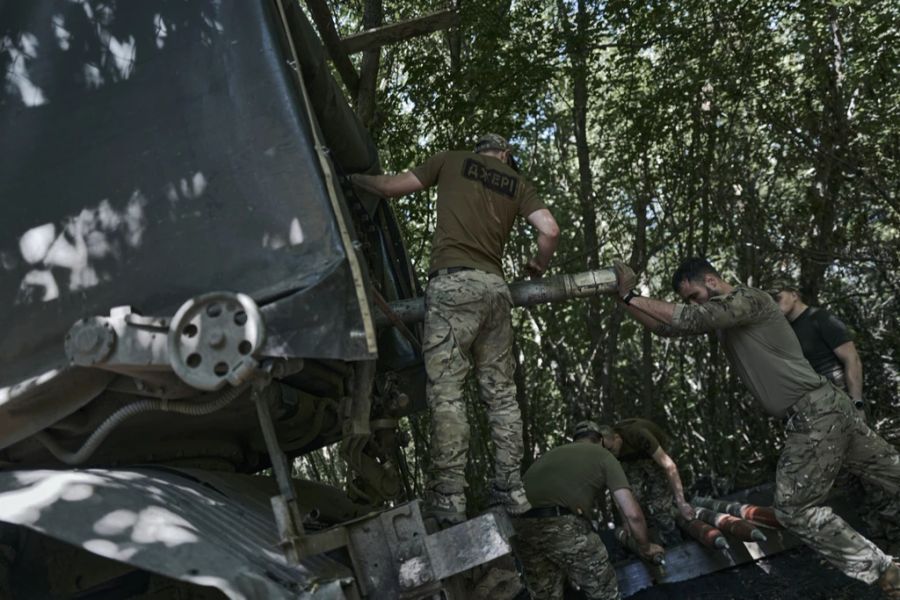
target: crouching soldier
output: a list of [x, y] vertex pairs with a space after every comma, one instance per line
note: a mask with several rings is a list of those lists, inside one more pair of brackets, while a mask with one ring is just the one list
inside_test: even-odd
[[649, 542], [644, 516], [629, 487], [629, 483], [618, 460], [601, 445], [600, 426], [587, 420], [576, 425], [573, 442], [553, 449], [541, 456], [524, 474], [524, 484], [527, 497], [533, 508], [514, 521], [517, 535], [513, 543], [524, 568], [526, 584], [535, 600], [562, 598], [566, 581], [583, 592], [587, 598], [608, 600], [620, 598], [615, 572], [602, 541], [592, 528], [588, 516], [609, 489], [626, 526], [638, 545], [643, 558], [649, 560], [664, 552], [663, 548]]
[[687, 521], [694, 518], [694, 510], [685, 500], [682, 482], [677, 466], [666, 450], [669, 444], [668, 437], [658, 425], [646, 419], [634, 418], [624, 420], [611, 427], [601, 426], [602, 443], [620, 462], [631, 485], [632, 492], [644, 511], [650, 528], [656, 530], [664, 546], [675, 545], [683, 541], [672, 512], [674, 506]]

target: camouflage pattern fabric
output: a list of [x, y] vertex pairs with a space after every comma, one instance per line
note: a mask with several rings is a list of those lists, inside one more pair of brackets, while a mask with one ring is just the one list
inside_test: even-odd
[[526, 584], [534, 600], [559, 600], [563, 598], [565, 581], [580, 589], [588, 599], [616, 600], [620, 598], [615, 571], [609, 560], [606, 549], [598, 535], [593, 532], [585, 519], [572, 515], [565, 516], [530, 519], [515, 519], [514, 524], [517, 534], [513, 539], [514, 548], [523, 565]]
[[470, 369], [474, 366], [481, 398], [486, 405], [494, 451], [495, 477], [493, 488], [506, 496], [508, 506], [528, 507], [520, 474], [520, 466], [523, 454], [522, 425], [513, 376], [511, 309], [512, 301], [506, 282], [500, 276], [475, 270], [467, 270], [438, 276], [432, 279], [426, 292], [425, 363], [428, 378], [427, 394], [431, 417], [431, 435], [432, 471], [426, 487], [426, 502], [433, 507], [465, 514], [465, 469], [470, 431], [466, 416], [463, 388]]
[[[840, 489], [850, 498], [859, 500], [859, 513], [869, 533], [870, 539], [884, 551], [894, 556], [900, 556], [900, 499], [878, 486], [874, 485], [842, 468], [835, 482], [835, 487]], [[833, 385], [844, 392], [848, 391], [843, 369], [836, 369], [828, 373], [823, 374]], [[867, 419], [863, 412], [857, 412], [861, 419]]]
[[673, 546], [681, 542], [682, 538], [673, 515], [674, 497], [665, 475], [659, 466], [652, 459], [642, 459], [621, 463], [635, 497], [642, 509], [648, 524], [658, 535], [658, 541], [664, 546]]
[[779, 521], [846, 574], [867, 583], [874, 583], [892, 560], [872, 542], [858, 533], [823, 503], [842, 466], [896, 497], [900, 492], [900, 453], [868, 427], [853, 406], [849, 397], [828, 383], [826, 387], [799, 402], [796, 413], [787, 420], [785, 445], [778, 464], [776, 479], [775, 510]]

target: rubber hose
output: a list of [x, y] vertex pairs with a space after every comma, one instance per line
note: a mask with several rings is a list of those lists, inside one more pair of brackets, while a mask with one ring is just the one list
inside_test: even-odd
[[107, 417], [88, 439], [78, 451], [70, 452], [63, 448], [45, 431], [38, 432], [34, 437], [55, 457], [62, 462], [69, 465], [77, 465], [89, 458], [112, 431], [127, 419], [141, 413], [155, 410], [173, 412], [193, 416], [201, 416], [220, 410], [235, 400], [249, 387], [249, 382], [240, 386], [228, 389], [212, 400], [201, 403], [178, 401], [166, 401], [158, 399], [145, 399], [126, 405]]

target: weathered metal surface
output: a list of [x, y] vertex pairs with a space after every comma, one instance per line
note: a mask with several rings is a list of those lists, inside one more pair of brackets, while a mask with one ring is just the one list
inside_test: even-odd
[[[224, 492], [201, 479], [203, 473], [150, 468], [124, 470], [12, 471], [0, 472], [0, 520], [29, 528], [107, 558], [186, 582], [218, 588], [231, 600], [307, 598], [345, 598], [343, 590], [352, 585], [352, 573], [344, 566], [326, 557], [307, 558], [294, 567], [288, 564], [279, 550], [276, 529], [269, 505], [260, 497], [265, 495], [239, 482], [235, 487], [245, 493]], [[228, 481], [228, 475], [217, 474], [213, 480]]]
[[508, 518], [492, 513], [487, 513], [453, 527], [428, 535], [421, 515], [420, 504], [416, 501], [347, 525], [350, 541], [349, 549], [362, 594], [388, 598], [418, 597], [442, 590], [441, 581], [510, 553], [511, 547], [508, 539], [512, 531]]
[[[514, 306], [528, 306], [615, 292], [616, 281], [615, 274], [610, 267], [581, 273], [557, 275], [536, 280], [529, 280], [513, 282], [509, 286]], [[424, 297], [389, 302], [390, 311], [404, 323], [409, 324], [423, 321], [425, 313]], [[391, 324], [391, 320], [384, 312], [378, 311], [375, 320], [377, 326], [384, 327]]]
[[427, 590], [436, 593], [440, 588], [424, 552], [424, 540], [427, 534], [422, 518], [418, 502], [413, 502], [382, 513], [372, 518], [363, 519], [347, 525], [350, 541], [349, 549], [360, 590], [363, 595], [375, 595], [386, 598], [397, 598], [413, 589], [423, 593]]
[[511, 552], [511, 547], [508, 539], [511, 529], [508, 517], [494, 512], [488, 512], [461, 524], [438, 532], [429, 536], [426, 540], [426, 545], [436, 577], [443, 579], [505, 555]]
[[[715, 550], [705, 548], [698, 543], [688, 542], [666, 549], [667, 573], [662, 577], [656, 577], [641, 560], [616, 565], [622, 597], [626, 598], [650, 586], [689, 580], [742, 564], [759, 561], [761, 569], [768, 570], [765, 559], [803, 544], [798, 538], [782, 528], [776, 529], [765, 529], [767, 540], [763, 542], [734, 542], [729, 550]], [[773, 500], [774, 484], [766, 484], [732, 494], [723, 501], [730, 503], [749, 504], [757, 507], [771, 504]], [[859, 517], [855, 512], [855, 502], [834, 491], [827, 502], [831, 507], [854, 527], [858, 526]]]
[[629, 562], [616, 568], [621, 596], [625, 598], [653, 585], [683, 581], [777, 554], [800, 544], [798, 539], [785, 531], [772, 531], [765, 542], [736, 542], [727, 550], [713, 550], [696, 543], [688, 542], [666, 549], [666, 568], [664, 573], [654, 572], [651, 566], [639, 560]]

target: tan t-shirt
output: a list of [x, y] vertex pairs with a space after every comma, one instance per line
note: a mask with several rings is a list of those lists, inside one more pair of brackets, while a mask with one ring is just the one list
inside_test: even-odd
[[438, 185], [437, 218], [431, 253], [430, 271], [452, 267], [470, 267], [502, 276], [502, 256], [517, 214], [526, 217], [535, 211], [545, 207], [530, 184], [510, 167], [495, 157], [464, 151], [449, 151], [434, 155], [411, 171], [425, 187]]
[[588, 515], [607, 488], [611, 491], [630, 487], [621, 465], [611, 453], [598, 444], [583, 442], [576, 442], [554, 448], [543, 455], [526, 471], [523, 480], [527, 498], [533, 507], [563, 506], [576, 513]]
[[770, 295], [758, 289], [737, 285], [730, 294], [714, 297], [705, 304], [697, 306], [679, 305], [675, 308], [672, 327], [676, 333], [699, 333], [717, 331], [728, 359], [744, 383], [770, 414], [780, 418], [789, 407], [811, 392], [827, 385], [826, 380], [814, 371], [804, 356], [798, 338]]

